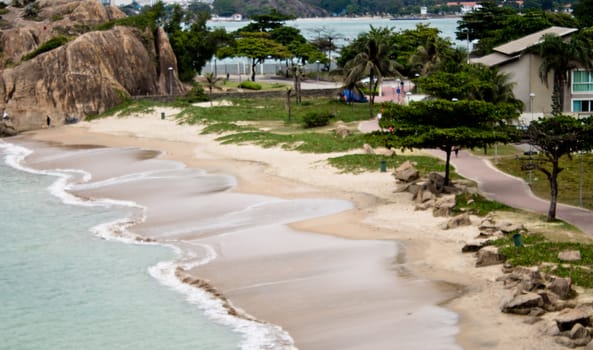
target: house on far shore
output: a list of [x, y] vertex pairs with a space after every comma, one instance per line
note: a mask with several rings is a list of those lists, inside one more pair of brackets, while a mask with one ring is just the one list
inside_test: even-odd
[[[570, 38], [571, 34], [575, 33], [579, 29], [562, 27], [551, 27], [499, 46], [495, 47], [493, 53], [479, 58], [471, 59], [470, 63], [479, 63], [489, 66], [497, 66], [500, 72], [510, 74], [510, 80], [516, 84], [513, 90], [516, 98], [524, 102], [524, 120], [533, 117], [552, 114], [553, 71], [549, 73], [547, 86], [540, 78], [539, 70], [542, 62], [542, 58], [530, 49], [542, 42], [542, 37], [547, 34], [554, 34], [566, 40]], [[593, 72], [580, 69], [576, 69], [570, 72], [566, 89], [564, 95], [563, 113], [577, 116], [581, 114], [591, 114], [593, 110]]]

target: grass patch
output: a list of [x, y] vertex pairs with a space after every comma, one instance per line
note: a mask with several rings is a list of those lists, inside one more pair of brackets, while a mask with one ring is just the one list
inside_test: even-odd
[[227, 122], [220, 123], [216, 123], [208, 125], [202, 130], [202, 134], [206, 134], [213, 133], [219, 134], [231, 132], [240, 132], [253, 131], [258, 130], [252, 127], [238, 125], [238, 124]]
[[514, 211], [515, 209], [499, 202], [493, 201], [486, 198], [478, 194], [464, 193], [456, 196], [456, 204], [452, 211], [455, 213], [468, 212], [475, 215], [480, 216], [484, 216], [491, 212], [496, 211]]
[[119, 117], [124, 117], [129, 116], [133, 114], [140, 113], [147, 113], [154, 112], [155, 108], [163, 105], [157, 102], [145, 100], [132, 100], [126, 99], [123, 103], [108, 110], [103, 113], [96, 115], [89, 115], [84, 118], [88, 121], [114, 115], [116, 115]]
[[[571, 160], [567, 157], [563, 157], [560, 162], [560, 166], [564, 169], [558, 176], [558, 200], [562, 203], [579, 206], [579, 193], [581, 173], [580, 169], [582, 160], [583, 197], [583, 207], [589, 209], [593, 209], [593, 172], [590, 171], [593, 165], [593, 154], [583, 154], [581, 159], [581, 155], [574, 155]], [[500, 158], [497, 166], [501, 170], [512, 175], [522, 178], [527, 182], [529, 181], [529, 171], [521, 170], [521, 165], [528, 161], [520, 152], [520, 155]], [[531, 190], [539, 197], [550, 200], [550, 190], [549, 183], [545, 175], [541, 172], [537, 170], [532, 170], [532, 177]], [[536, 159], [541, 156], [537, 155], [533, 157]]]
[[[554, 242], [550, 241], [540, 234], [530, 234], [522, 236], [524, 245], [523, 247], [515, 247], [510, 237], [502, 238], [494, 241], [493, 244], [501, 248], [501, 253], [507, 257], [507, 261], [515, 266], [541, 266], [542, 271], [562, 277], [570, 277], [574, 284], [587, 288], [593, 287], [593, 274], [590, 267], [593, 266], [593, 244], [588, 244], [572, 242]], [[575, 262], [565, 262], [558, 259], [558, 253], [565, 250], [576, 250], [580, 251], [581, 257], [581, 261]]]
[[188, 124], [201, 123], [226, 122], [247, 121], [281, 121], [291, 124], [302, 124], [304, 116], [311, 112], [331, 114], [335, 116], [335, 120], [340, 120], [346, 123], [368, 119], [368, 106], [362, 104], [349, 106], [327, 98], [304, 98], [302, 104], [292, 104], [292, 116], [289, 121], [285, 98], [268, 98], [264, 99], [256, 98], [231, 98], [232, 106], [216, 106], [208, 108], [194, 107], [189, 107], [184, 110], [184, 115]]
[[217, 138], [217, 140], [223, 144], [236, 143], [250, 143], [258, 145], [265, 148], [279, 146], [285, 149], [311, 153], [321, 153], [342, 152], [363, 147], [364, 141], [364, 134], [353, 135], [345, 139], [339, 136], [328, 133], [317, 133], [313, 132], [288, 134], [279, 134], [262, 131], [253, 131], [227, 135]]
[[[367, 171], [378, 171], [380, 168], [380, 161], [385, 160], [387, 168], [395, 169], [407, 160], [413, 163], [422, 176], [431, 172], [444, 172], [445, 168], [445, 163], [441, 160], [433, 157], [412, 155], [408, 156], [404, 155], [399, 155], [388, 157], [382, 155], [370, 154], [352, 154], [338, 157], [328, 158], [329, 164], [338, 169], [343, 173], [353, 173], [355, 174]], [[451, 171], [451, 178], [455, 177], [460, 178], [457, 174]]]
[[23, 60], [29, 60], [41, 54], [52, 50], [62, 46], [68, 42], [69, 38], [65, 36], [59, 35], [49, 39], [49, 40], [40, 45], [37, 49], [23, 56]]

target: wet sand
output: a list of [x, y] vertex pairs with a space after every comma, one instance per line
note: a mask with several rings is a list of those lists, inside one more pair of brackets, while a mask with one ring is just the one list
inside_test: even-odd
[[[394, 183], [390, 173], [378, 173], [356, 175], [338, 174], [322, 161], [328, 155], [307, 155], [275, 149], [262, 149], [252, 146], [221, 146], [210, 136], [198, 135], [199, 127], [180, 126], [171, 120], [160, 121], [158, 112], [140, 117], [114, 118], [35, 132], [20, 138], [23, 143], [39, 140], [67, 145], [107, 146], [118, 149], [92, 149], [92, 158], [83, 153], [60, 158], [65, 153], [37, 145], [29, 144], [39, 151], [27, 161], [41, 168], [78, 168], [93, 173], [93, 181], [103, 181], [102, 185], [81, 187], [75, 192], [84, 197], [105, 197], [135, 201], [146, 208], [146, 221], [132, 228], [135, 233], [165, 242], [175, 241], [186, 247], [206, 244], [214, 248], [217, 258], [209, 263], [186, 271], [196, 278], [206, 280], [232, 302], [233, 306], [260, 320], [277, 324], [289, 332], [299, 349], [380, 349], [393, 348], [468, 349], [492, 349], [525, 348], [538, 340], [525, 327], [494, 309], [481, 310], [481, 306], [492, 307], [503, 292], [493, 282], [497, 269], [473, 269], [473, 258], [459, 253], [461, 242], [471, 239], [477, 232], [474, 226], [446, 232], [437, 228], [444, 219], [433, 218], [430, 213], [414, 211], [406, 194], [393, 194]], [[157, 169], [165, 172], [154, 178], [121, 183], [122, 177], [132, 173], [146, 173]], [[196, 188], [191, 184], [205, 179], [208, 186]], [[458, 315], [446, 309], [443, 305], [456, 311]], [[114, 185], [107, 182], [118, 177]]]

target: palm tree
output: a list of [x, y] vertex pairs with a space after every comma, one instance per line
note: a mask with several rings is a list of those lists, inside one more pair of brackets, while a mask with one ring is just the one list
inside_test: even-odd
[[539, 68], [540, 79], [548, 86], [548, 74], [553, 71], [552, 115], [560, 115], [564, 108], [564, 92], [569, 83], [570, 77], [570, 71], [577, 68], [591, 69], [593, 66], [592, 60], [589, 54], [592, 48], [590, 41], [582, 35], [576, 34], [569, 42], [565, 42], [561, 37], [553, 34], [547, 34], [543, 36], [543, 42], [537, 46], [542, 62]]
[[217, 87], [218, 82], [222, 81], [224, 79], [217, 77], [213, 72], [209, 72], [204, 74], [204, 76], [206, 80], [206, 84], [208, 88], [209, 92], [209, 97], [211, 106], [213, 105], [212, 96], [213, 89]]
[[497, 67], [490, 67], [479, 64], [480, 65], [472, 65], [468, 66], [468, 71], [472, 76], [476, 78], [476, 84], [470, 85], [467, 92], [469, 99], [483, 100], [489, 102], [498, 104], [507, 102], [515, 104], [522, 109], [523, 105], [522, 101], [515, 98], [513, 90], [516, 83], [512, 81], [510, 73], [501, 73]]
[[371, 26], [371, 30], [365, 35], [363, 50], [357, 54], [354, 58], [347, 62], [345, 66], [346, 75], [345, 80], [345, 86], [349, 88], [356, 86], [361, 79], [365, 76], [369, 78], [369, 87], [370, 91], [369, 104], [370, 117], [373, 118], [374, 93], [375, 89], [380, 85], [383, 77], [388, 76], [401, 76], [398, 70], [399, 64], [390, 58], [390, 46], [388, 42], [391, 30], [386, 28], [378, 29]]
[[417, 47], [416, 52], [410, 56], [409, 61], [415, 66], [422, 67], [419, 73], [425, 75], [438, 69], [440, 65], [447, 57], [452, 50], [450, 41], [437, 36], [427, 38], [426, 43]]

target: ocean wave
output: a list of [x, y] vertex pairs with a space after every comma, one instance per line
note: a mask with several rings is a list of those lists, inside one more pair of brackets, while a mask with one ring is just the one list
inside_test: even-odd
[[[0, 140], [0, 150], [5, 156], [6, 164], [16, 169], [29, 173], [53, 176], [59, 178], [48, 187], [50, 193], [60, 199], [66, 204], [88, 206], [121, 206], [141, 209], [142, 214], [135, 217], [126, 217], [92, 227], [90, 231], [98, 237], [107, 240], [113, 240], [128, 244], [143, 245], [158, 245], [171, 248], [177, 256], [175, 260], [160, 262], [156, 265], [148, 268], [148, 273], [160, 283], [184, 295], [187, 302], [198, 307], [212, 321], [230, 328], [242, 335], [241, 350], [297, 350], [290, 335], [279, 326], [258, 320], [236, 307], [228, 300], [207, 290], [184, 282], [177, 276], [176, 271], [186, 271], [200, 265], [206, 264], [216, 258], [216, 252], [210, 245], [188, 242], [157, 242], [134, 233], [129, 228], [146, 220], [146, 209], [135, 202], [109, 199], [86, 199], [70, 194], [70, 190], [83, 188], [92, 178], [90, 173], [77, 169], [64, 169], [38, 170], [30, 168], [24, 165], [25, 158], [33, 152], [32, 150]], [[204, 253], [204, 257], [198, 257], [194, 250], [197, 245]], [[71, 180], [78, 176], [83, 183], [74, 184]], [[192, 245], [194, 249], [181, 249], [182, 244]], [[137, 179], [147, 174], [133, 174], [129, 177]], [[107, 180], [95, 184], [105, 185], [111, 183]], [[229, 314], [229, 305], [236, 314]], [[118, 181], [131, 179], [124, 176]]]
[[[186, 271], [198, 266], [205, 264], [216, 258], [216, 253], [213, 248], [208, 245], [192, 242], [183, 243], [199, 247], [205, 252], [205, 256], [198, 258], [193, 254], [189, 253], [192, 249], [184, 250], [177, 247], [178, 260], [159, 263], [149, 269], [150, 274], [164, 285], [183, 294], [188, 302], [197, 306], [211, 319], [220, 324], [227, 325], [244, 336], [241, 345], [241, 349], [248, 350], [270, 350], [274, 349], [283, 350], [289, 350], [296, 349], [294, 342], [290, 335], [279, 326], [257, 320], [235, 306], [223, 297], [216, 296], [214, 292], [195, 287], [191, 284], [181, 281], [178, 275], [179, 269]], [[230, 316], [229, 311], [238, 314]], [[200, 281], [201, 284], [207, 284], [207, 282]]]

